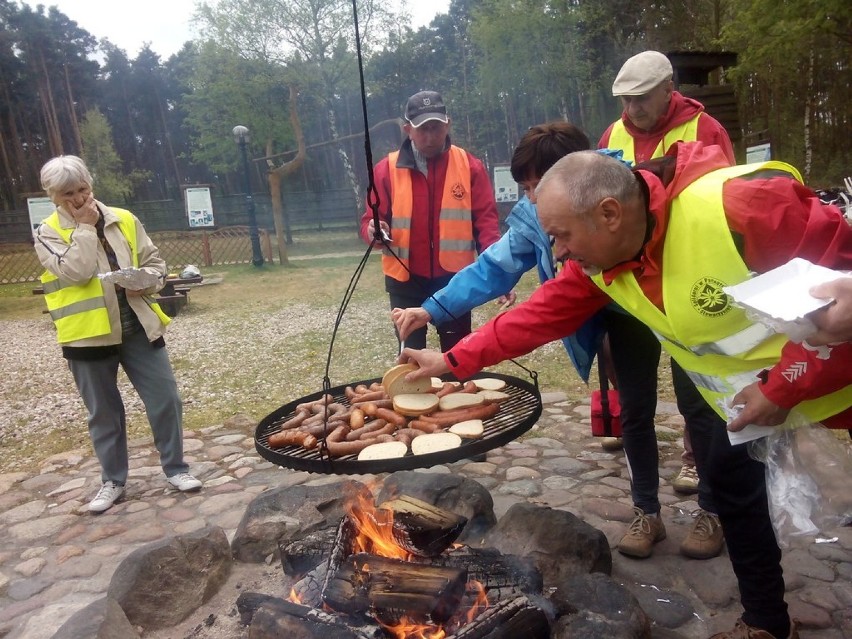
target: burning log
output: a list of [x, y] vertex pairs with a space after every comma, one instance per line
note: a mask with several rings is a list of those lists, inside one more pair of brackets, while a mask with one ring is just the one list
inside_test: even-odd
[[[344, 618], [282, 599], [254, 593], [243, 593], [237, 601], [242, 620], [248, 618], [250, 627], [249, 634], [250, 639], [260, 639], [284, 637], [312, 637], [321, 636], [327, 639], [381, 639], [387, 636], [380, 627], [374, 624], [359, 624], [351, 618]], [[243, 608], [239, 607], [242, 599]]]
[[326, 559], [338, 533], [338, 528], [325, 528], [310, 533], [299, 539], [284, 543], [279, 542], [279, 549], [283, 571], [285, 575], [292, 576], [304, 574], [316, 567]]
[[403, 495], [395, 499], [387, 501], [378, 506], [379, 510], [390, 511], [393, 515], [393, 537], [401, 547], [414, 554], [427, 557], [433, 557], [442, 553], [458, 538], [467, 522], [467, 518], [406, 495]]
[[550, 639], [550, 629], [549, 622], [544, 612], [539, 608], [535, 606], [524, 596], [500, 602], [488, 608], [471, 622], [450, 635], [446, 639]]
[[433, 565], [438, 565], [466, 569], [470, 580], [478, 581], [487, 593], [490, 601], [510, 599], [526, 594], [538, 594], [542, 591], [543, 579], [533, 560], [515, 555], [506, 555], [493, 548], [478, 549], [466, 546], [453, 549], [448, 553], [432, 559]]
[[443, 623], [454, 614], [465, 592], [467, 577], [466, 569], [417, 564], [399, 560], [360, 553], [347, 558], [325, 585], [323, 600], [331, 609], [352, 614], [357, 614], [372, 610], [376, 618], [383, 623], [394, 625], [403, 615], [420, 623]]

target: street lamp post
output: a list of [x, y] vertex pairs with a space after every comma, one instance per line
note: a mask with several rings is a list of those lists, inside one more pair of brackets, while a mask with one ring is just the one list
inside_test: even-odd
[[249, 129], [241, 124], [233, 128], [233, 133], [235, 140], [239, 146], [241, 154], [244, 172], [246, 205], [249, 223], [249, 232], [252, 248], [252, 261], [255, 267], [259, 267], [263, 265], [264, 261], [260, 244], [257, 224], [255, 212], [255, 205], [251, 194], [250, 175], [247, 153], [247, 144], [249, 140]]

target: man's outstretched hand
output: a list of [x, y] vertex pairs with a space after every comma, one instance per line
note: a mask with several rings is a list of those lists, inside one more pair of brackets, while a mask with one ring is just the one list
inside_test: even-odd
[[438, 351], [425, 349], [421, 350], [409, 348], [404, 348], [400, 354], [399, 359], [399, 363], [415, 363], [419, 369], [406, 375], [406, 379], [410, 381], [426, 377], [438, 377], [451, 371], [449, 367], [446, 363], [442, 352]]

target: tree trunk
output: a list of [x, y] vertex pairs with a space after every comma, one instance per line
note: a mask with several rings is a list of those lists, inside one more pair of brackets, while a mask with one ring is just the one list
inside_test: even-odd
[[814, 59], [815, 55], [812, 43], [809, 49], [809, 55], [807, 73], [807, 90], [805, 98], [804, 127], [804, 178], [806, 183], [809, 182], [812, 165], [812, 144], [811, 129], [812, 109], [814, 90]]
[[68, 115], [76, 147], [76, 153], [82, 154], [83, 145], [73, 97], [73, 93], [67, 64], [63, 65], [68, 107]]
[[63, 154], [63, 145], [50, 81], [42, 51], [39, 51], [39, 60], [41, 64], [42, 79], [41, 94], [45, 120], [46, 130], [50, 143], [51, 151], [54, 156], [58, 156]]
[[[283, 203], [281, 195], [281, 184], [284, 176], [291, 174], [300, 168], [304, 161], [306, 153], [305, 141], [297, 109], [297, 102], [298, 92], [292, 84], [289, 88], [290, 116], [291, 125], [297, 142], [297, 152], [294, 158], [278, 167], [270, 169], [268, 173], [268, 182], [270, 186], [271, 201], [279, 255], [279, 264], [284, 265], [288, 264], [287, 250], [284, 234], [285, 229]], [[271, 155], [271, 149], [267, 147], [267, 156]], [[288, 227], [287, 232], [287, 240], [291, 240]]]

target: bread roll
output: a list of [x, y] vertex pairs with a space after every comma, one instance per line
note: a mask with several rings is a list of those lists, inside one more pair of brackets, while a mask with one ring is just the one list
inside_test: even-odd
[[501, 391], [495, 390], [481, 390], [476, 393], [476, 395], [481, 396], [486, 403], [499, 403], [507, 400], [511, 397], [508, 394]]
[[479, 390], [490, 390], [499, 391], [506, 387], [506, 383], [504, 380], [496, 378], [481, 378], [472, 380]]
[[405, 376], [409, 373], [418, 369], [415, 364], [409, 363], [395, 366], [388, 370], [382, 378], [382, 385], [387, 395], [392, 398], [399, 394], [410, 393], [427, 393], [431, 391], [432, 387], [431, 378], [422, 378], [412, 382], [405, 381]]
[[358, 457], [358, 461], [369, 461], [404, 457], [408, 450], [406, 443], [397, 441], [391, 442], [381, 442], [367, 446], [360, 451]]
[[393, 396], [393, 407], [394, 411], [402, 415], [416, 417], [436, 410], [439, 404], [439, 398], [433, 393], [404, 393]]
[[441, 397], [439, 401], [439, 409], [444, 411], [459, 408], [473, 406], [483, 404], [485, 400], [479, 393], [453, 393]]
[[445, 432], [426, 434], [419, 436], [412, 440], [412, 452], [416, 455], [432, 453], [457, 448], [461, 445], [461, 437], [455, 433]]
[[454, 433], [465, 439], [473, 439], [481, 437], [483, 435], [484, 429], [483, 421], [479, 419], [474, 419], [472, 420], [468, 420], [455, 424], [449, 428], [449, 432]]

